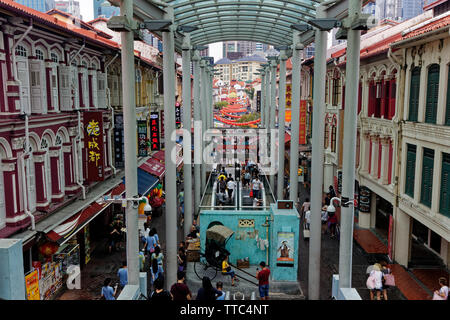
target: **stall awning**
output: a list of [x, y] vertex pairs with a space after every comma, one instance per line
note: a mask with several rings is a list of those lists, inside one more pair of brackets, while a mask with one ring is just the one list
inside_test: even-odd
[[153, 158], [149, 158], [146, 162], [140, 165], [139, 168], [152, 175], [160, 179], [164, 176], [165, 172], [165, 168], [164, 163], [161, 162], [157, 159]]
[[142, 195], [145, 195], [150, 191], [158, 184], [159, 180], [158, 178], [154, 176], [142, 169], [138, 168], [138, 193]]
[[[79, 212], [76, 215], [69, 218], [54, 228], [50, 231], [46, 233], [46, 237], [51, 241], [58, 243], [60, 245], [64, 244], [67, 241], [75, 234], [80, 230], [99, 214], [105, 210], [111, 203], [103, 202], [101, 198]], [[125, 186], [121, 183], [104, 196], [110, 196], [112, 197], [120, 195], [125, 191]]]
[[[183, 162], [183, 158], [181, 155], [182, 147], [180, 144], [176, 144], [177, 156], [177, 160], [176, 158], [177, 164], [176, 162], [177, 169]], [[163, 150], [156, 152], [152, 157], [159, 160], [163, 163], [165, 163], [165, 151]]]
[[291, 138], [291, 135], [290, 134], [286, 132], [285, 135], [285, 144], [289, 142], [290, 142]]

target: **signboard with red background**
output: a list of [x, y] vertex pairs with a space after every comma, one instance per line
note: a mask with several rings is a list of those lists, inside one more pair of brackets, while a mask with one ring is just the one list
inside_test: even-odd
[[307, 143], [306, 138], [306, 120], [307, 108], [307, 104], [306, 100], [301, 100], [300, 103], [300, 113], [299, 132], [299, 143], [300, 145], [305, 144]]
[[150, 134], [151, 150], [160, 150], [159, 123], [159, 113], [157, 112], [151, 112], [150, 119]]
[[89, 111], [84, 113], [83, 117], [84, 133], [84, 146], [87, 159], [86, 163], [87, 181], [104, 181], [104, 157], [103, 124], [103, 112], [94, 111], [96, 112]]

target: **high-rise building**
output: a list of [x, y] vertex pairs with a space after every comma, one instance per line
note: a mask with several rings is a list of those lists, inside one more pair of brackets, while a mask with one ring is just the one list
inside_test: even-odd
[[375, 2], [368, 2], [362, 9], [362, 13], [369, 14], [373, 16], [375, 16], [376, 6]]
[[50, 11], [48, 10], [54, 9], [55, 5], [55, 0], [16, 0], [15, 2], [26, 6], [38, 11], [45, 12]]
[[422, 0], [403, 0], [403, 4], [402, 13], [403, 20], [407, 20], [417, 16], [423, 13], [424, 1]]
[[[402, 0], [376, 0], [375, 3], [375, 17], [379, 22], [385, 19], [388, 19], [396, 21], [401, 21], [402, 19]], [[411, 1], [415, 1], [417, 0], [413, 0]]]
[[77, 18], [81, 20], [82, 20], [82, 17], [80, 13], [80, 5], [79, 1], [67, 0], [63, 1], [55, 1], [55, 9], [68, 13]]
[[113, 16], [116, 16], [120, 14], [120, 9], [121, 8], [112, 6], [107, 0], [93, 0], [94, 12], [94, 18], [98, 18], [100, 16], [104, 16], [105, 18], [109, 18]]
[[266, 44], [249, 41], [226, 41], [224, 42], [223, 43], [223, 57], [229, 57], [228, 53], [233, 52], [240, 52], [245, 56], [253, 55], [256, 51], [263, 52], [265, 51], [270, 47]]

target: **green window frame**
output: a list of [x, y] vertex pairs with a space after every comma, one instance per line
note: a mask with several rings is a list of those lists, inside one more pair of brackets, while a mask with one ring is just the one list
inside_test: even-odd
[[421, 203], [431, 208], [432, 196], [433, 179], [434, 155], [434, 150], [426, 148], [424, 148], [423, 153], [422, 176], [422, 182], [420, 202]]
[[414, 198], [414, 186], [415, 176], [416, 154], [416, 146], [411, 144], [407, 144], [407, 157], [405, 178], [405, 194], [409, 195], [410, 197]]
[[450, 217], [450, 154], [444, 153], [442, 155], [442, 167], [441, 178], [440, 201], [440, 205], [439, 212], [449, 217]]
[[425, 123], [431, 123], [435, 124], [436, 122], [438, 101], [439, 97], [439, 76], [440, 68], [438, 64], [433, 64], [429, 67], [428, 71], [427, 88], [426, 100]]
[[408, 120], [411, 121], [417, 122], [418, 120], [419, 95], [420, 83], [420, 77], [421, 69], [420, 67], [416, 67], [412, 69], [411, 74], [410, 92], [409, 103], [409, 115]]

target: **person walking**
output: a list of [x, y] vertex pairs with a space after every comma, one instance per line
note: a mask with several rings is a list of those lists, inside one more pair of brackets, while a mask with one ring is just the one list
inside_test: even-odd
[[149, 257], [155, 252], [156, 242], [156, 240], [153, 234], [152, 235], [152, 231], [150, 231], [149, 235], [146, 237], [145, 242], [144, 248], [146, 253]]
[[219, 280], [216, 284], [216, 288], [221, 294], [222, 295], [218, 296], [216, 300], [225, 300], [226, 293], [223, 290], [223, 283], [220, 281]]
[[228, 263], [229, 255], [225, 255], [225, 257], [222, 263], [222, 274], [225, 275], [230, 275], [231, 279], [231, 285], [234, 286], [235, 286], [235, 280], [238, 281], [234, 272], [235, 271], [232, 271], [231, 267]]
[[106, 300], [115, 300], [115, 296], [117, 291], [117, 283], [114, 289], [110, 286], [111, 280], [111, 278], [107, 278], [104, 280], [104, 284], [101, 290], [101, 298], [103, 298]]
[[309, 230], [310, 230], [310, 221], [311, 223], [310, 217], [311, 213], [310, 210], [307, 210], [305, 213], [305, 224], [304, 229]]
[[221, 296], [221, 292], [220, 292], [212, 286], [210, 278], [206, 276], [204, 276], [202, 280], [202, 287], [198, 289], [196, 300], [201, 301], [215, 301], [217, 297]]
[[227, 189], [228, 195], [228, 199], [231, 200], [233, 199], [234, 191], [235, 187], [235, 183], [233, 179], [231, 178], [227, 183]]
[[336, 212], [328, 212], [328, 221], [330, 233], [330, 237], [333, 238], [336, 236], [336, 229], [337, 221], [337, 217], [335, 213]]
[[177, 275], [177, 282], [171, 286], [170, 292], [172, 296], [174, 301], [186, 301], [191, 300], [192, 295], [191, 292], [188, 287], [185, 283], [185, 273], [178, 270]]
[[125, 261], [122, 262], [122, 266], [118, 271], [117, 275], [119, 278], [119, 283], [121, 291], [127, 284], [128, 282], [128, 277], [127, 262]]
[[158, 263], [157, 259], [153, 259], [151, 263], [151, 269], [150, 267], [151, 275], [151, 283], [153, 283], [154, 284], [156, 280], [163, 276], [163, 270], [161, 266]]
[[270, 271], [268, 267], [266, 265], [264, 261], [261, 261], [259, 265], [260, 266], [262, 270], [259, 270], [257, 267], [256, 278], [258, 279], [259, 285], [259, 291], [261, 300], [268, 300], [269, 298], [269, 281]]
[[306, 212], [306, 211], [310, 210], [310, 201], [309, 197], [306, 197], [305, 200], [305, 202], [303, 202], [300, 212], [301, 216], [301, 220], [303, 218]]
[[388, 300], [387, 290], [390, 286], [391, 285], [387, 284], [386, 277], [388, 277], [388, 275], [393, 276], [392, 273], [391, 269], [388, 266], [385, 260], [380, 262], [381, 268], [381, 270], [383, 274], [382, 285], [382, 291], [384, 300]]
[[440, 277], [438, 280], [438, 281], [440, 288], [441, 289], [437, 290], [434, 291], [433, 300], [448, 300], [448, 296], [449, 292], [448, 282], [446, 278], [444, 277]]
[[260, 192], [262, 187], [262, 184], [259, 179], [256, 175], [252, 182], [252, 189], [253, 197], [259, 199], [261, 198]]
[[327, 210], [327, 206], [326, 205], [322, 207], [321, 214], [321, 224], [322, 234], [325, 234], [329, 228], [328, 225], [328, 220], [329, 218]]
[[149, 234], [149, 235], [154, 237], [156, 244], [155, 246], [161, 246], [160, 243], [156, 228], [152, 228]]
[[158, 245], [156, 248], [155, 246], [155, 250], [154, 252], [151, 256], [151, 261], [156, 260], [159, 267], [163, 270], [163, 262], [164, 256], [162, 252], [161, 253], [161, 249]]
[[178, 271], [184, 271], [186, 270], [187, 262], [187, 258], [186, 253], [184, 249], [180, 247], [178, 250], [178, 256], [177, 254], [178, 264]]
[[371, 300], [374, 300], [374, 294], [376, 294], [376, 298], [377, 300], [381, 300], [382, 283], [382, 280], [383, 274], [381, 270], [381, 266], [379, 263], [375, 263], [377, 264], [374, 264], [373, 269], [370, 273], [368, 281], [370, 280], [371, 284], [370, 291], [370, 296]]
[[328, 194], [330, 195], [330, 199], [334, 197], [336, 197], [336, 193], [333, 186], [331, 185], [329, 186], [329, 190]]
[[163, 277], [159, 277], [155, 280], [154, 285], [154, 289], [152, 293], [151, 292], [150, 300], [153, 301], [171, 301], [172, 299], [172, 295], [167, 291], [163, 289], [164, 287], [164, 281]]
[[250, 172], [247, 169], [244, 175], [244, 185], [247, 187], [245, 188], [249, 188], [250, 184], [251, 176]]

